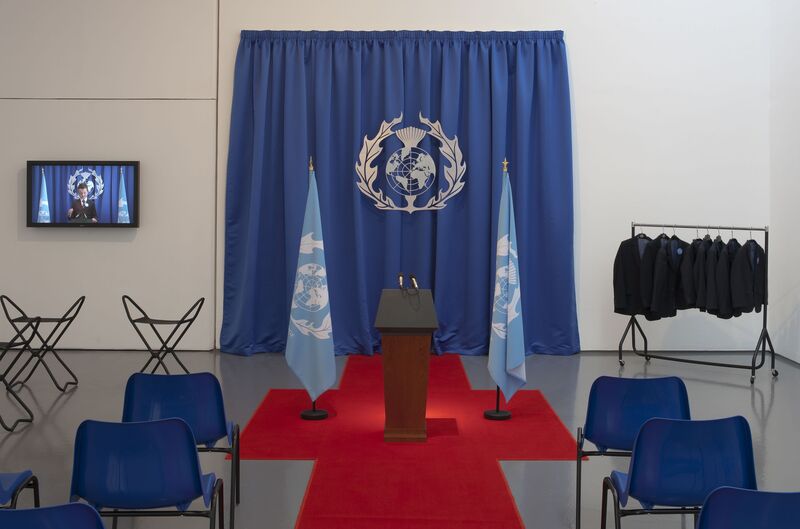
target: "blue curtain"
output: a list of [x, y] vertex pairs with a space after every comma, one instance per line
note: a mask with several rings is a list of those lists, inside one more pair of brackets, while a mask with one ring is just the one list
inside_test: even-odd
[[134, 209], [139, 205], [134, 203], [134, 166], [106, 165], [68, 165], [46, 166], [34, 165], [32, 179], [29, 184], [31, 188], [30, 199], [32, 203], [31, 212], [33, 221], [36, 223], [42, 184], [42, 171], [44, 171], [44, 181], [47, 188], [49, 202], [51, 223], [68, 223], [67, 212], [75, 198], [69, 194], [68, 182], [71, 176], [79, 169], [93, 170], [102, 178], [104, 187], [103, 192], [95, 201], [99, 223], [117, 223], [121, 175], [123, 171], [129, 201], [128, 204], [129, 218], [134, 219]]
[[[440, 327], [434, 338], [434, 351], [486, 355], [494, 298], [496, 226], [502, 180], [502, 160], [508, 157], [517, 223], [527, 353], [572, 354], [579, 350], [573, 267], [573, 193], [569, 85], [563, 32], [338, 32], [242, 31], [236, 63], [227, 176], [224, 299], [221, 350], [243, 355], [284, 349], [308, 183], [308, 158], [313, 155], [319, 191], [336, 354], [371, 353], [381, 347], [373, 322], [382, 288], [394, 288], [398, 271], [416, 273], [421, 287], [433, 289]], [[381, 211], [358, 189], [355, 168], [365, 137], [374, 138], [382, 123], [402, 115], [396, 129], [408, 126], [421, 128], [419, 116], [440, 122], [446, 137], [457, 136], [466, 166], [463, 190], [438, 211]], [[386, 182], [385, 167], [391, 153], [403, 146], [392, 136], [374, 163], [379, 168], [378, 185], [398, 204], [405, 204]], [[442, 175], [446, 162], [436, 141], [427, 136], [418, 145], [435, 159], [437, 182], [423, 199], [445, 186]]]

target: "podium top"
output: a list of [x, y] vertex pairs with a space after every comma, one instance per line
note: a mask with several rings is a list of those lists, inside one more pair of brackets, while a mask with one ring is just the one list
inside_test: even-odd
[[431, 292], [430, 290], [398, 289], [383, 289], [375, 321], [375, 326], [382, 334], [393, 335], [411, 335], [430, 334], [438, 328], [438, 322]]

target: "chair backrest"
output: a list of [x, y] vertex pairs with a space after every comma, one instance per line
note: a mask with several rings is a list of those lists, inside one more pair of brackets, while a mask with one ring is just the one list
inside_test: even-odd
[[181, 506], [202, 495], [201, 475], [195, 440], [189, 427], [182, 419], [173, 418], [157, 421], [145, 422], [115, 423], [86, 420], [79, 426], [76, 437], [70, 499], [74, 502], [82, 498], [97, 508], [146, 509], [174, 506]]
[[698, 523], [697, 529], [797, 529], [800, 525], [800, 492], [770, 492], [750, 490], [730, 487], [721, 487], [712, 492], [706, 500], [703, 506]]
[[201, 444], [211, 445], [227, 435], [227, 424], [222, 393], [218, 379], [211, 373], [164, 375], [136, 373], [129, 377], [126, 387], [122, 422], [150, 421], [175, 417], [183, 419], [191, 428], [196, 441]]
[[0, 510], [0, 526], [4, 529], [105, 529], [100, 517], [95, 509], [88, 505], [81, 503], [70, 503], [61, 505], [29, 509], [6, 509]]
[[636, 436], [644, 422], [655, 417], [678, 419], [691, 419], [687, 390], [683, 381], [676, 377], [636, 379], [602, 376], [595, 380], [590, 390], [586, 421], [583, 436], [597, 446], [599, 450], [613, 449], [631, 451]]
[[751, 434], [747, 421], [741, 415], [728, 418], [697, 421], [654, 418], [643, 425], [636, 439], [631, 459], [628, 482], [628, 494], [645, 505], [682, 506], [700, 506], [713, 490], [724, 485], [756, 490], [756, 482]]

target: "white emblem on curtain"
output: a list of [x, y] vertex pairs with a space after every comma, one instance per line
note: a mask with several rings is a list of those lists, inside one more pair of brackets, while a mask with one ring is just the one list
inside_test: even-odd
[[[384, 121], [373, 138], [365, 136], [355, 169], [358, 176], [357, 186], [362, 193], [371, 199], [378, 210], [407, 212], [440, 210], [446, 207], [448, 200], [456, 195], [463, 189], [466, 166], [458, 142], [457, 136], [447, 137], [438, 121], [432, 122], [420, 114], [419, 120], [428, 130], [410, 126], [396, 131], [392, 128], [402, 121], [403, 114], [388, 122]], [[385, 169], [385, 177], [389, 187], [405, 199], [405, 206], [398, 205], [394, 199], [377, 186], [379, 170], [373, 163], [382, 151], [382, 143], [394, 134], [404, 145], [389, 156]], [[441, 188], [422, 205], [415, 204], [418, 197], [433, 187], [437, 177], [436, 163], [428, 152], [418, 146], [427, 134], [439, 142], [439, 151], [445, 162], [444, 173], [445, 187]]]

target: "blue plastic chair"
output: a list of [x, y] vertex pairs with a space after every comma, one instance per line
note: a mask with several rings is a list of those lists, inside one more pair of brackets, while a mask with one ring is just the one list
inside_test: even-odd
[[0, 527], [5, 529], [105, 529], [98, 512], [90, 506], [79, 503], [70, 503], [68, 504], [38, 508], [0, 511]]
[[34, 506], [38, 508], [40, 503], [39, 494], [39, 486], [37, 477], [29, 470], [17, 473], [0, 473], [0, 509], [15, 509], [19, 496], [24, 489], [32, 489], [34, 497]]
[[[625, 516], [647, 514], [697, 514], [705, 499], [712, 491], [724, 485], [756, 490], [756, 482], [751, 433], [747, 422], [741, 415], [728, 418], [698, 421], [655, 418], [647, 421], [642, 427], [635, 441], [628, 473], [613, 471], [603, 482], [601, 529], [606, 529], [607, 493], [612, 492], [616, 529], [620, 528], [621, 518]], [[642, 504], [642, 509], [624, 509], [630, 497]]]
[[[219, 452], [231, 455], [230, 528], [235, 529], [235, 505], [240, 503], [240, 444], [239, 426], [227, 420], [225, 412], [222, 391], [218, 380], [212, 373], [202, 373], [182, 375], [164, 375], [135, 373], [127, 380], [122, 421], [128, 422], [157, 420], [174, 417], [183, 419], [191, 427], [200, 452]], [[227, 436], [229, 447], [216, 448], [216, 443]]]
[[713, 491], [707, 498], [702, 508], [698, 522], [697, 529], [797, 529], [800, 525], [800, 492], [771, 492], [759, 491], [730, 487], [722, 487]]
[[[181, 419], [173, 418], [157, 421], [122, 423], [115, 423], [86, 420], [79, 426], [76, 437], [70, 501], [85, 500], [103, 516], [123, 517], [146, 516], [197, 516], [209, 518], [210, 528], [214, 529], [218, 512], [220, 529], [224, 529], [224, 512], [223, 482], [213, 474], [202, 474], [193, 435], [187, 423]], [[206, 510], [189, 510], [190, 504], [199, 497], [203, 499]], [[171, 506], [177, 507], [176, 511], [153, 510]]]
[[[651, 418], [657, 417], [687, 420], [691, 418], [687, 391], [682, 379], [675, 377], [637, 379], [603, 376], [595, 380], [590, 390], [585, 426], [577, 431], [576, 529], [580, 529], [582, 473], [582, 457], [587, 456], [605, 456], [630, 457], [636, 436], [644, 423]], [[582, 449], [585, 440], [593, 443], [598, 449], [593, 451]]]

